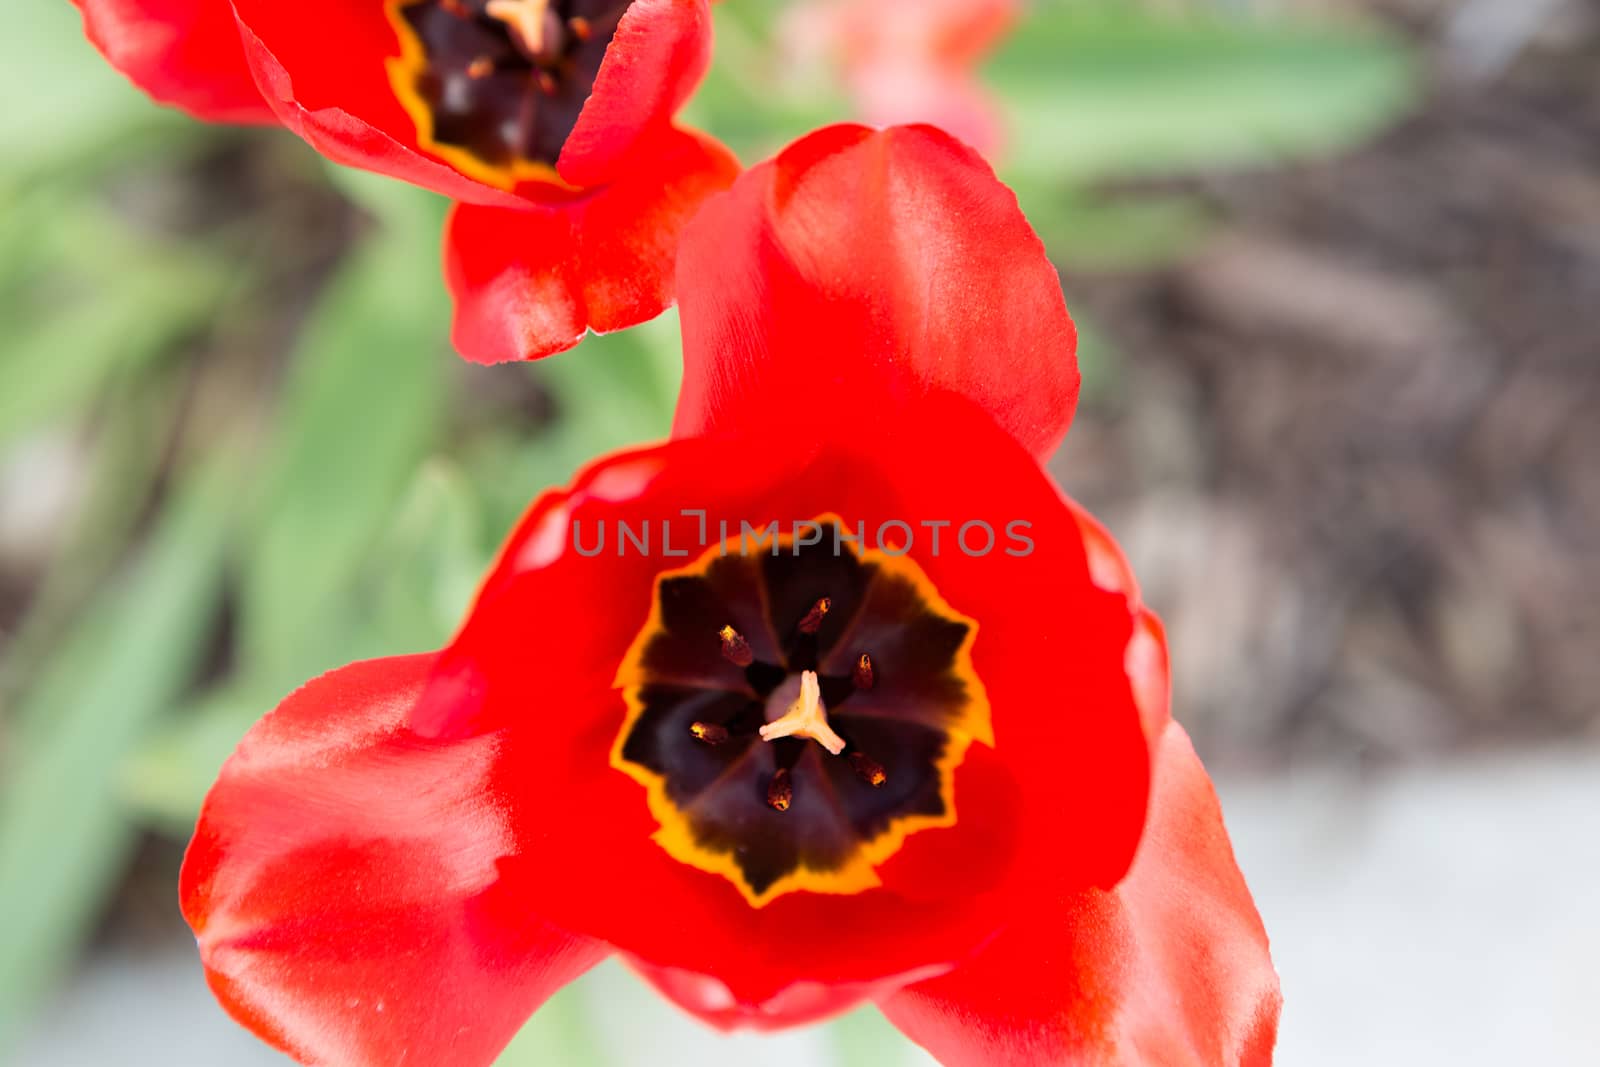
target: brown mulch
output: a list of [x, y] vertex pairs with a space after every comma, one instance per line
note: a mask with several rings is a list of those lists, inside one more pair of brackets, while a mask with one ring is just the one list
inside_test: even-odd
[[1405, 758], [1510, 739], [1543, 740], [1600, 732], [1600, 268], [1600, 19], [1571, 4], [1493, 69], [1460, 61], [1460, 29], [1444, 16], [1451, 5], [1412, 0], [1386, 6], [1435, 56], [1429, 98], [1414, 117], [1362, 151], [1315, 166], [1196, 183], [1230, 225], [1186, 262], [1151, 274], [1067, 278], [1069, 300], [1114, 340], [1117, 380], [1083, 411], [1057, 467], [1067, 487], [1102, 515], [1129, 549], [1150, 600], [1169, 622], [1179, 713], [1207, 752], [1226, 759]]

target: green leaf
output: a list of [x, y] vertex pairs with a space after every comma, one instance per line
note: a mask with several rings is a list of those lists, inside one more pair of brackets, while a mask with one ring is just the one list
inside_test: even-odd
[[[556, 420], [531, 439], [517, 429], [503, 428], [481, 435], [468, 449], [462, 460], [484, 500], [490, 529], [502, 536], [542, 490], [567, 483], [580, 467], [618, 449], [664, 438], [669, 432], [682, 371], [676, 309], [670, 309], [655, 320], [626, 331], [588, 337], [574, 352], [537, 363], [526, 371], [536, 375], [556, 406]], [[512, 368], [472, 368], [474, 374], [512, 373]]]
[[449, 202], [432, 193], [385, 175], [340, 165], [324, 159], [322, 169], [330, 183], [343, 195], [389, 229], [411, 237], [438, 243], [438, 232]]
[[834, 1022], [829, 1029], [835, 1054], [835, 1067], [912, 1067], [923, 1064], [932, 1065], [934, 1061], [897, 1031], [874, 1006], [857, 1009]]
[[0, 144], [7, 146], [0, 158], [0, 187], [10, 179], [117, 156], [126, 150], [149, 151], [150, 140], [198, 136], [202, 127], [178, 113], [161, 110], [96, 54], [83, 33], [81, 16], [70, 4], [56, 0], [13, 1], [6, 5], [6, 31], [0, 35], [0, 98], [6, 102], [0, 113]]
[[1123, 361], [1115, 346], [1096, 320], [1086, 313], [1080, 311], [1073, 314], [1078, 332], [1077, 357], [1082, 378], [1080, 397], [1080, 404], [1095, 405], [1116, 394], [1124, 383], [1118, 373]]
[[270, 695], [247, 683], [234, 683], [212, 690], [153, 729], [122, 759], [114, 777], [117, 796], [130, 817], [182, 840], [192, 832], [202, 802], [225, 762], [249, 728], [286, 693]]
[[590, 1017], [581, 984], [570, 984], [557, 992], [538, 1009], [496, 1061], [496, 1067], [546, 1067], [563, 1064], [581, 1064], [585, 1067], [606, 1067], [610, 1060], [595, 1041], [594, 1030], [598, 1022]]
[[182, 366], [154, 374], [118, 374], [106, 385], [94, 423], [87, 473], [88, 488], [31, 595], [27, 613], [16, 630], [7, 635], [6, 672], [0, 676], [0, 689], [17, 682], [8, 675], [14, 670], [25, 679], [83, 605], [96, 596], [137, 529], [168, 457], [164, 448], [152, 446], [167, 436], [184, 400]]
[[541, 362], [536, 369], [556, 401], [561, 420], [585, 436], [585, 444], [594, 454], [663, 437], [669, 432], [682, 371], [677, 309], [670, 309], [659, 317], [632, 329], [604, 335], [591, 335], [571, 355]]
[[360, 578], [360, 629], [365, 639], [347, 658], [430, 650], [443, 645], [462, 619], [493, 554], [493, 546], [485, 536], [481, 502], [461, 470], [436, 459], [422, 468], [402, 503], [385, 538], [378, 544]]
[[176, 342], [202, 329], [231, 281], [212, 257], [187, 249], [167, 247], [130, 233], [122, 222], [89, 196], [53, 197], [48, 195], [24, 200], [32, 217], [14, 220], [13, 247], [26, 268], [15, 284], [0, 290], [0, 304], [7, 326], [5, 357], [0, 362], [0, 445], [51, 421], [81, 411], [115, 375], [135, 371], [171, 351]]
[[[421, 469], [380, 541], [351, 577], [350, 588], [325, 606], [326, 659], [337, 663], [441, 647], [461, 619], [493, 552], [484, 535], [480, 503], [459, 470], [434, 460]], [[203, 799], [224, 762], [247, 730], [303, 679], [248, 668], [206, 694], [145, 740], [123, 764], [117, 780], [126, 805], [145, 819], [179, 837], [189, 832]]]
[[1408, 52], [1396, 39], [1353, 21], [1318, 23], [1197, 11], [1164, 14], [1131, 4], [1055, 2], [1040, 4], [987, 68], [986, 78], [1006, 101], [1013, 128], [1009, 151], [1011, 167], [1078, 181], [1268, 163], [1292, 156], [1334, 150], [1366, 136], [1403, 111], [1415, 99], [1415, 72]]
[[1213, 218], [1198, 198], [1182, 195], [1134, 194], [1110, 196], [1065, 186], [1028, 171], [1007, 175], [1032, 226], [1043, 239], [1052, 260], [1065, 269], [1104, 271], [1149, 269], [1192, 251], [1213, 230]]
[[449, 304], [437, 274], [437, 238], [442, 201], [404, 188], [385, 207], [382, 227], [358, 247], [320, 296], [296, 347], [259, 486], [249, 499], [239, 581], [238, 666], [229, 681], [206, 694], [125, 760], [116, 779], [127, 804], [161, 825], [180, 832], [186, 829], [219, 767], [250, 725], [305, 679], [355, 658], [435, 647], [449, 632], [485, 558], [471, 490], [447, 469], [423, 466], [439, 442], [456, 359], [446, 344]]
[[832, 70], [796, 71], [777, 59], [782, 51], [776, 27], [783, 5], [770, 0], [723, 0], [718, 6], [716, 60], [681, 114], [682, 122], [710, 132], [748, 163], [763, 158], [814, 129], [849, 118], [852, 109]]
[[240, 646], [249, 669], [288, 687], [337, 664], [340, 609], [364, 560], [391, 520], [396, 505], [440, 436], [454, 359], [445, 340], [450, 307], [437, 273], [438, 206], [429, 198], [408, 224], [392, 223], [358, 248], [322, 295], [298, 345], [257, 503], [242, 579]]
[[115, 799], [114, 772], [141, 733], [168, 709], [191, 678], [220, 605], [221, 567], [238, 469], [231, 455], [221, 454], [188, 479], [135, 562], [54, 654], [24, 702], [21, 724], [8, 751], [0, 796], [0, 914], [7, 916], [4, 953], [0, 953], [0, 1049], [15, 1039], [32, 1006], [48, 989], [96, 919], [126, 862], [136, 833]]
[[801, 93], [793, 86], [777, 84], [769, 71], [752, 62], [744, 72], [721, 56], [723, 35], [719, 34], [719, 57], [700, 88], [681, 114], [682, 122], [711, 133], [748, 165], [770, 156], [789, 143], [822, 126], [852, 118], [852, 107], [835, 85], [820, 85]]

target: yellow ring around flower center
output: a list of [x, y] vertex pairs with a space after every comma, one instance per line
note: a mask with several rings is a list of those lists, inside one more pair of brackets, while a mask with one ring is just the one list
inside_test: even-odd
[[[833, 646], [821, 655], [841, 687], [852, 674], [858, 689], [806, 730], [781, 730], [748, 728], [743, 743], [772, 749], [774, 743], [801, 746], [793, 777], [787, 766], [768, 778], [766, 803], [758, 790], [746, 792], [747, 766], [716, 804], [748, 804], [710, 831], [674, 798], [671, 772], [625, 753], [643, 720], [653, 749], [681, 744], [678, 755], [697, 759], [696, 745], [729, 746], [731, 733], [724, 724], [672, 719], [672, 700], [706, 701], [712, 692], [758, 705], [771, 692], [787, 707], [786, 692], [810, 693], [811, 701], [800, 700], [799, 719], [817, 703], [815, 671], [807, 669], [809, 687], [795, 688], [803, 671], [790, 661], [763, 668], [728, 625], [706, 618], [703, 660], [663, 670], [662, 649], [683, 649], [681, 628], [670, 635], [662, 614], [666, 590], [674, 583], [704, 580], [727, 593], [731, 568], [745, 567], [755, 577], [746, 606], [768, 617], [770, 634], [749, 636], [769, 656], [784, 645], [784, 635], [816, 631], [789, 627], [795, 620], [771, 618], [774, 595], [758, 577], [767, 572], [761, 560], [773, 550], [798, 555], [793, 534], [752, 548], [736, 539], [709, 548], [687, 566], [657, 575], [649, 617], [625, 656], [614, 681], [625, 697], [626, 713], [610, 753], [610, 765], [645, 786], [648, 807], [659, 826], [652, 838], [675, 859], [693, 868], [728, 878], [752, 907], [761, 907], [787, 892], [854, 894], [882, 885], [876, 868], [899, 851], [911, 833], [955, 824], [954, 773], [974, 740], [993, 746], [989, 704], [970, 659], [978, 624], [944, 602], [921, 567], [911, 559], [847, 543], [843, 546], [867, 578], [858, 600], [839, 609], [855, 615], [837, 621]], [[823, 722], [836, 723], [845, 740], [851, 737], [852, 699], [868, 707], [858, 712], [885, 729], [928, 730], [943, 738], [935, 758], [921, 768], [927, 794], [937, 782], [937, 805], [920, 799], [917, 811], [871, 815], [873, 833], [841, 838], [849, 844], [826, 862], [798, 862], [765, 885], [753, 880], [738, 854], [742, 850], [721, 831], [736, 825], [767, 836], [791, 831], [803, 840], [808, 826], [785, 821], [803, 817], [807, 791], [839, 790], [845, 767], [853, 767], [865, 791], [899, 783], [896, 758], [904, 752], [880, 751], [845, 751]], [[882, 635], [892, 630], [893, 614], [872, 616], [876, 603], [913, 611], [915, 620], [964, 635], [940, 656], [935, 668], [918, 667], [921, 684], [904, 691], [943, 694], [926, 707], [899, 706], [895, 688], [913, 671], [912, 655]], [[739, 691], [745, 672], [780, 669], [789, 686]], [[850, 636], [869, 631], [878, 635], [884, 650], [856, 650]], [[841, 815], [823, 831], [856, 825], [843, 819], [847, 798], [829, 796]], [[690, 810], [702, 808], [704, 793], [688, 794]], [[826, 528], [840, 521], [829, 514], [812, 521]], [[661, 698], [662, 690], [675, 687], [685, 696]], [[837, 589], [816, 589], [816, 597], [837, 597]], [[707, 681], [707, 671], [721, 669], [723, 681]]]

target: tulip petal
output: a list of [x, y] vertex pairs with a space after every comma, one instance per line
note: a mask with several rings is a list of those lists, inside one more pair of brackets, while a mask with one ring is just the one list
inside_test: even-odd
[[585, 188], [617, 178], [617, 165], [651, 147], [652, 136], [670, 131], [673, 116], [693, 92], [709, 65], [712, 46], [712, 18], [708, 0], [634, 0], [624, 15], [605, 56], [590, 95], [563, 148], [556, 170], [567, 183]]
[[1025, 1067], [1070, 1063], [1093, 1067], [1266, 1067], [1270, 1065], [1281, 998], [1265, 932], [1232, 853], [1212, 786], [1181, 726], [1168, 726], [1157, 762], [1148, 830], [1128, 876], [1114, 891], [1062, 894], [1008, 928], [987, 948], [952, 973], [911, 986], [880, 1003], [889, 1020], [948, 1067], [983, 1067], [1000, 1062]]
[[245, 57], [230, 0], [72, 0], [82, 12], [86, 35], [110, 63], [157, 101], [176, 106], [203, 120], [242, 123], [275, 123], [277, 118], [258, 90]]
[[451, 743], [421, 739], [403, 725], [436, 660], [432, 655], [360, 662], [323, 676], [297, 691], [253, 729], [227, 764], [206, 802], [181, 875], [182, 910], [197, 936], [209, 983], [221, 1002], [243, 1025], [302, 1062], [350, 1067], [390, 1067], [397, 1063], [488, 1065], [542, 1000], [606, 955], [603, 947], [553, 928], [529, 911], [524, 887], [538, 876], [519, 852], [501, 804], [488, 788], [498, 743], [491, 735]]
[[515, 194], [469, 177], [419, 148], [416, 125], [396, 96], [387, 72], [389, 60], [402, 54], [400, 40], [381, 0], [345, 0], [335, 3], [307, 0], [233, 0], [245, 56], [266, 99], [282, 123], [331, 160], [406, 180], [459, 201], [513, 207], [525, 202]]
[[[680, 509], [705, 508], [711, 537], [725, 518], [784, 515], [783, 457], [741, 454], [731, 462], [714, 441], [687, 441], [618, 455], [594, 464], [568, 488], [542, 497], [508, 542], [460, 633], [441, 657], [434, 688], [417, 709], [412, 725], [428, 737], [466, 737], [493, 731], [505, 737], [504, 777], [520, 811], [553, 813], [538, 825], [542, 850], [572, 862], [574, 877], [542, 881], [528, 904], [567, 928], [607, 942], [632, 955], [634, 963], [714, 977], [699, 990], [721, 987], [724, 999], [687, 1002], [687, 982], [669, 983], [675, 997], [714, 1025], [783, 1025], [814, 1017], [817, 999], [803, 992], [817, 986], [854, 985], [859, 999], [886, 979], [908, 980], [966, 955], [992, 931], [995, 918], [958, 891], [936, 900], [912, 901], [882, 890], [851, 896], [794, 893], [754, 910], [729, 880], [676, 861], [652, 838], [658, 827], [639, 784], [610, 765], [610, 755], [626, 716], [622, 694], [612, 686], [619, 664], [650, 611], [655, 575], [697, 554], [698, 520]], [[648, 529], [652, 552], [619, 551], [618, 531], [624, 523], [637, 534]], [[828, 472], [818, 472], [804, 491], [811, 496]]]
[[674, 299], [674, 259], [680, 232], [705, 198], [728, 185], [738, 171], [737, 161], [719, 143], [702, 135], [673, 129], [657, 141], [649, 166], [574, 200], [513, 210], [458, 204], [450, 218], [446, 240], [446, 276], [457, 305], [453, 334], [457, 349], [469, 360], [486, 363], [543, 357], [574, 346], [587, 330], [604, 332], [636, 325], [661, 313]]
[[744, 175], [727, 195], [711, 201], [686, 232], [678, 261], [686, 366], [674, 433], [813, 432], [820, 418], [846, 425], [872, 422], [889, 406], [913, 404], [932, 393], [953, 392], [968, 397], [1038, 457], [1051, 453], [1067, 429], [1078, 394], [1075, 335], [1054, 269], [1011, 194], [976, 153], [931, 127], [897, 127], [882, 131], [839, 125], [811, 135]]
[[[1095, 584], [1080, 522], [1027, 451], [972, 404], [947, 394], [921, 407], [816, 440], [689, 439], [600, 461], [568, 488], [542, 497], [512, 536], [437, 672], [438, 695], [422, 703], [412, 726], [430, 737], [504, 736], [506, 774], [522, 811], [572, 813], [540, 822], [541, 848], [581, 863], [583, 878], [549, 880], [534, 888], [529, 905], [564, 927], [615, 945], [678, 1001], [715, 1025], [782, 1026], [841, 1006], [815, 989], [845, 985], [858, 998], [953, 965], [987, 941], [1035, 885], [1114, 886], [1127, 870], [1144, 824], [1150, 760], [1143, 704], [1164, 715], [1164, 689], [1130, 676], [1130, 666], [1164, 665], [1157, 631], [1148, 657], [1129, 655], [1140, 615], [1124, 591]], [[608, 764], [627, 710], [614, 682], [619, 664], [649, 615], [657, 574], [687, 564], [729, 531], [812, 518], [825, 512], [876, 539], [881, 524], [899, 520], [917, 526], [913, 558], [949, 605], [979, 623], [972, 662], [993, 707], [994, 745], [973, 743], [954, 775], [955, 826], [913, 833], [877, 870], [883, 885], [850, 895], [790, 892], [754, 909], [729, 879], [676, 861], [652, 838], [658, 827], [639, 784]], [[652, 546], [649, 552], [624, 548], [618, 533], [623, 523]], [[1007, 539], [1010, 520], [1026, 521], [1031, 549]], [[922, 519], [942, 521], [938, 551]]]

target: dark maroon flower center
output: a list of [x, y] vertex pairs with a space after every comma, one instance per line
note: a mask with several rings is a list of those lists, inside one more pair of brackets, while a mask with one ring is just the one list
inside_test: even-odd
[[555, 164], [591, 90], [606, 52], [630, 0], [398, 0], [400, 30], [414, 35], [421, 63], [403, 64], [396, 73], [396, 89], [412, 95], [425, 111], [429, 128], [421, 131], [431, 146], [457, 149], [492, 169], [513, 168], [519, 163]]
[[790, 888], [849, 893], [878, 884], [873, 870], [912, 830], [953, 822], [950, 776], [971, 738], [988, 739], [988, 713], [981, 686], [971, 672], [969, 650], [976, 626], [943, 603], [919, 569], [906, 559], [836, 547], [831, 524], [820, 544], [796, 546], [791, 539], [724, 555], [719, 546], [692, 567], [659, 578], [653, 615], [620, 676], [631, 710], [614, 754], [617, 765], [652, 788], [652, 807], [663, 826], [656, 839], [680, 860], [730, 876], [757, 905]]

